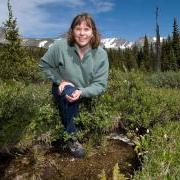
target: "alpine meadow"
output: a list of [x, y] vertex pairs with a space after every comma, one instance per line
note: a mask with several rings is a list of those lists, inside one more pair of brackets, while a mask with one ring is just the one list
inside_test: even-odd
[[[16, 17], [14, 17], [13, 9], [10, 0], [7, 1], [8, 17], [0, 28], [0, 49], [0, 168], [0, 175], [2, 179], [52, 180], [53, 179], [99, 179], [103, 180], [107, 179], [120, 180], [130, 179], [139, 180], [149, 180], [153, 179], [162, 180], [178, 180], [180, 172], [180, 90], [180, 35], [177, 17], [173, 17], [172, 26], [172, 33], [167, 37], [162, 39], [160, 36], [159, 13], [159, 8], [155, 8], [155, 38], [154, 42], [147, 34], [143, 35], [143, 40], [141, 44], [135, 44], [121, 48], [106, 47], [102, 40], [101, 46], [107, 51], [110, 66], [108, 87], [107, 91], [100, 96], [85, 100], [80, 107], [81, 111], [76, 119], [76, 123], [80, 128], [77, 134], [72, 136], [63, 130], [63, 126], [59, 118], [59, 114], [57, 106], [50, 92], [51, 86], [51, 82], [45, 79], [38, 66], [41, 58], [54, 41], [50, 37], [48, 47], [39, 47], [36, 45], [24, 44], [25, 40], [20, 34]], [[83, 159], [75, 158], [68, 154], [66, 148], [66, 142], [72, 139], [77, 139], [82, 142], [87, 151], [87, 156]], [[61, 36], [61, 38], [66, 38], [66, 33]], [[31, 39], [31, 43], [36, 41]]]

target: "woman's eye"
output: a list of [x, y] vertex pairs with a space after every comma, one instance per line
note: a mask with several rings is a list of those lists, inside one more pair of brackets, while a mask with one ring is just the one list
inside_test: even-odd
[[75, 28], [76, 31], [80, 31], [80, 28]]

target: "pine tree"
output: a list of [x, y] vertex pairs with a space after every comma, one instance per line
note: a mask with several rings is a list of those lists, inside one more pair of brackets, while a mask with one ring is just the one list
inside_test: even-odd
[[30, 78], [35, 75], [34, 74], [36, 70], [37, 70], [35, 66], [37, 66], [32, 58], [29, 57], [23, 47], [21, 47], [21, 41], [18, 28], [17, 27], [17, 22], [16, 18], [14, 18], [12, 11], [12, 7], [10, 3], [10, 0], [8, 0], [7, 7], [8, 5], [8, 13], [9, 11], [8, 18], [4, 23], [5, 33], [6, 43], [3, 50], [3, 54], [2, 52], [0, 57], [1, 61], [0, 66], [0, 76], [3, 80], [4, 79], [25, 80]]
[[137, 55], [137, 60], [138, 68], [140, 68], [142, 64], [143, 60], [143, 48], [140, 48]]
[[149, 69], [152, 71], [154, 68], [154, 62], [155, 56], [154, 47], [152, 43], [151, 42], [150, 49], [150, 53], [149, 57], [150, 55], [150, 60]]
[[148, 39], [146, 35], [145, 35], [144, 39], [143, 52], [143, 61], [141, 65], [141, 69], [148, 70], [150, 69], [150, 59], [149, 44]]
[[176, 71], [177, 69], [176, 57], [174, 52], [174, 48], [173, 50], [172, 45], [169, 51], [169, 58], [168, 58], [170, 63], [169, 64], [169, 70], [171, 70]]
[[174, 18], [173, 29], [173, 37], [172, 44], [174, 52], [176, 59], [176, 63], [177, 61], [178, 68], [180, 68], [180, 36], [177, 22], [176, 18]]
[[13, 16], [12, 11], [12, 7], [10, 3], [10, 0], [8, 0], [8, 8], [9, 16], [5, 23], [4, 22], [5, 34], [6, 39], [8, 42], [7, 47], [13, 47], [17, 49], [20, 47], [20, 44], [19, 31], [17, 27], [17, 22], [15, 18]]
[[179, 69], [178, 68], [176, 60], [177, 59], [174, 51], [173, 44], [173, 36], [172, 39], [169, 35], [168, 37], [165, 41], [164, 39], [162, 43], [161, 54], [161, 65], [162, 71], [175, 70]]
[[134, 55], [132, 50], [128, 48], [126, 48], [124, 52], [125, 57], [126, 61], [125, 60], [124, 64], [129, 71], [133, 69], [137, 69], [138, 67], [136, 60], [136, 59], [135, 55]]
[[161, 48], [161, 67], [162, 71], [166, 71], [169, 70], [169, 65], [168, 52], [169, 54], [168, 45], [168, 40], [163, 40]]
[[136, 68], [138, 68], [138, 52], [139, 50], [137, 44], [135, 43], [132, 49], [133, 56], [135, 57], [136, 64]]
[[108, 56], [110, 65], [110, 68], [114, 68], [118, 69], [123, 70], [123, 66], [125, 59], [124, 55], [123, 50], [119, 49], [121, 48], [117, 49], [113, 49], [109, 48], [111, 49], [107, 49]]
[[118, 69], [122, 70], [123, 72], [124, 70], [124, 65], [123, 67], [125, 59], [123, 51], [125, 51], [119, 48], [118, 51], [118, 62], [117, 66], [118, 64]]

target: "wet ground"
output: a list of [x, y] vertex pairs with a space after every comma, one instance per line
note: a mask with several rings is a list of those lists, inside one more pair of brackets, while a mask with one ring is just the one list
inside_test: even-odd
[[83, 159], [78, 159], [73, 157], [65, 151], [56, 147], [47, 148], [47, 147], [40, 145], [36, 145], [31, 148], [23, 154], [17, 152], [15, 156], [7, 157], [0, 155], [0, 179], [7, 180], [37, 180], [41, 179], [44, 180], [49, 180], [70, 179], [77, 180], [94, 179], [92, 180], [100, 179], [98, 175], [104, 170], [108, 179], [112, 179], [112, 170], [116, 163], [118, 163], [121, 173], [125, 175], [128, 179], [132, 178], [134, 171], [138, 166], [138, 162], [136, 154], [133, 147], [119, 140], [107, 140], [105, 144], [101, 146], [89, 149], [87, 156]]

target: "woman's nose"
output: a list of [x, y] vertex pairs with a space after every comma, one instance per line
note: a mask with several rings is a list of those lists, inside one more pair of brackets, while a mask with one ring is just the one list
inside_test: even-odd
[[82, 36], [84, 34], [84, 30], [81, 30], [80, 33]]

